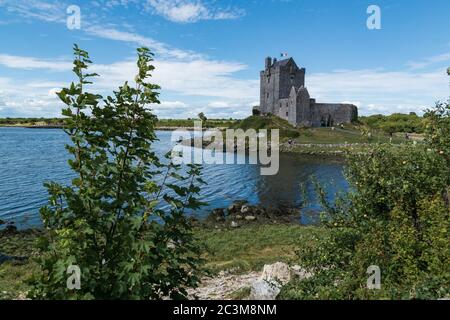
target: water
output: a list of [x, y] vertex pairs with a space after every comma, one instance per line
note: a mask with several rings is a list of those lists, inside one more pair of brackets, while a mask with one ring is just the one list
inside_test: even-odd
[[[47, 203], [47, 192], [43, 185], [44, 181], [54, 181], [62, 183], [69, 183], [73, 174], [66, 163], [70, 156], [63, 146], [70, 141], [62, 130], [53, 129], [0, 128], [0, 220], [13, 221], [20, 227], [40, 226], [39, 208]], [[207, 183], [203, 188], [201, 193], [202, 201], [208, 202], [208, 206], [192, 214], [202, 219], [211, 209], [228, 207], [235, 200], [246, 200], [251, 204], [261, 204], [274, 207], [282, 205], [289, 206], [300, 206], [302, 201], [300, 187], [300, 183], [306, 181], [313, 175], [320, 181], [324, 183], [329, 193], [333, 195], [336, 191], [346, 189], [347, 185], [342, 173], [342, 162], [337, 160], [306, 157], [281, 154], [280, 159], [280, 170], [276, 176], [261, 176], [259, 165], [226, 165], [204, 165], [203, 178]], [[167, 152], [171, 145], [170, 138], [172, 133], [162, 131], [157, 133], [160, 140], [154, 144], [154, 150], [161, 155]], [[310, 200], [309, 209], [319, 209], [312, 194], [312, 188], [308, 188]], [[310, 218], [304, 216], [302, 222], [307, 223], [311, 222]]]

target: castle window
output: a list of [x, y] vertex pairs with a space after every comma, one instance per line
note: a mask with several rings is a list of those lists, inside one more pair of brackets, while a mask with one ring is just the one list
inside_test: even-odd
[[289, 113], [287, 112], [286, 112], [286, 116], [287, 118]]
[[266, 94], [267, 98], [269, 98], [269, 93]]

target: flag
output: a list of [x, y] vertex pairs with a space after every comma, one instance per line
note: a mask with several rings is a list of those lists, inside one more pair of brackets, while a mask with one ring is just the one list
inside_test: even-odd
[[280, 56], [283, 57], [288, 57], [288, 53], [281, 53]]

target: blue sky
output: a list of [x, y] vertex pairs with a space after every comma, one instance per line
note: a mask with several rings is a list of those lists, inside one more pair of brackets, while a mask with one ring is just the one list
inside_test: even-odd
[[[285, 51], [307, 70], [306, 84], [312, 96], [320, 102], [351, 102], [358, 106], [361, 114], [388, 114], [396, 112], [418, 112], [449, 96], [449, 81], [445, 71], [450, 64], [450, 0], [371, 0], [240, 0], [108, 0], [86, 1], [0, 0], [0, 117], [31, 116], [59, 116], [61, 107], [54, 93], [74, 79], [71, 70], [71, 52], [73, 42], [89, 51], [95, 63], [92, 68], [102, 76], [90, 90], [107, 94], [124, 81], [133, 79], [135, 72], [135, 49], [139, 46], [148, 46], [156, 55], [154, 81], [162, 86], [161, 105], [152, 107], [161, 118], [180, 118], [193, 117], [202, 111], [209, 117], [242, 118], [250, 114], [251, 106], [259, 103], [259, 73], [267, 55], [277, 57]], [[381, 30], [369, 30], [366, 26], [368, 5], [377, 5], [381, 10]], [[81, 29], [71, 30], [67, 26], [67, 7], [77, 5], [81, 11]]]

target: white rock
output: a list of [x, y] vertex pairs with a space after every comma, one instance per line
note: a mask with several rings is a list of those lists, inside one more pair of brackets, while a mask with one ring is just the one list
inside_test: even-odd
[[250, 210], [250, 208], [248, 206], [244, 205], [241, 207], [241, 213], [244, 214], [248, 213]]
[[236, 228], [240, 226], [236, 223], [238, 222], [232, 221], [231, 223], [231, 227], [234, 228]]
[[281, 290], [281, 285], [275, 282], [270, 282], [263, 280], [259, 279], [253, 283], [251, 287], [251, 291], [249, 299], [252, 300], [275, 300]]
[[291, 276], [290, 267], [286, 263], [278, 262], [277, 263], [269, 265], [265, 265], [263, 269], [263, 274], [262, 272], [261, 280], [264, 280], [270, 282], [278, 282], [282, 284], [283, 285], [287, 283], [291, 280]]
[[275, 300], [277, 296], [280, 292], [283, 285], [287, 283], [291, 280], [291, 272], [289, 267], [286, 263], [278, 262], [277, 263], [269, 265], [264, 266], [262, 274], [260, 278], [252, 284], [251, 289], [250, 300]]

